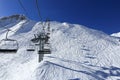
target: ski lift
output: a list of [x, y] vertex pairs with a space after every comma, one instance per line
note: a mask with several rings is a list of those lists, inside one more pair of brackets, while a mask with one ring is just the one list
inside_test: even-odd
[[49, 49], [45, 49], [44, 50], [40, 50], [39, 49], [38, 54], [51, 54], [51, 50]]
[[[43, 49], [38, 50], [38, 54], [51, 54], [50, 46], [49, 42], [48, 44], [44, 44], [44, 45]], [[40, 45], [41, 44], [35, 44], [38, 48]], [[41, 47], [42, 47], [43, 46], [41, 46]]]
[[18, 44], [17, 40], [12, 39], [8, 39], [7, 37], [8, 33], [10, 30], [8, 28], [8, 32], [6, 34], [6, 39], [2, 39], [0, 42], [0, 53], [16, 53], [19, 47]]
[[2, 39], [0, 43], [0, 54], [1, 52], [4, 53], [16, 53], [18, 49], [18, 42], [16, 40], [10, 39]]
[[26, 50], [29, 51], [34, 51], [36, 50], [32, 47], [34, 46], [28, 46], [30, 47]]
[[44, 46], [44, 48], [43, 49], [38, 51], [39, 54], [51, 54], [50, 45], [49, 43], [45, 43]]
[[38, 43], [39, 42], [39, 38], [37, 38], [37, 37], [34, 33], [34, 37], [36, 37], [30, 40], [34, 43]]
[[29, 44], [28, 49], [27, 47], [27, 51], [35, 51], [35, 46], [33, 44]]

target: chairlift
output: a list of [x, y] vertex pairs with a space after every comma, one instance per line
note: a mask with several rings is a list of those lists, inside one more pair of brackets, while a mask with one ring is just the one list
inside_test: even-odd
[[[51, 54], [50, 45], [50, 43], [45, 43], [43, 47], [43, 49], [38, 51], [38, 54]], [[40, 46], [40, 44], [35, 44], [36, 46]]]
[[32, 44], [30, 43], [27, 49], [27, 51], [35, 51], [35, 47], [34, 44]]
[[16, 53], [18, 49], [18, 42], [16, 40], [10, 39], [2, 39], [0, 43], [0, 53]]
[[10, 30], [11, 31], [9, 28], [8, 31], [6, 34], [6, 38], [1, 40], [0, 43], [0, 53], [16, 53], [19, 47], [18, 44], [17, 40], [12, 39], [8, 39], [7, 37]]
[[51, 50], [49, 49], [45, 49], [44, 50], [40, 50], [39, 49], [38, 54], [51, 54]]
[[32, 39], [30, 40], [34, 43], [38, 43], [39, 42], [39, 38], [37, 38], [37, 35], [34, 34], [34, 37], [36, 37]]
[[30, 48], [28, 49], [26, 50], [28, 51], [35, 51], [35, 49]]
[[48, 42], [44, 44], [44, 49], [50, 49], [50, 43]]

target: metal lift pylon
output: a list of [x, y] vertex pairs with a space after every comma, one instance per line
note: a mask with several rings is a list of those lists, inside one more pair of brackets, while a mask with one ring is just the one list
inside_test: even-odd
[[35, 43], [36, 47], [37, 45], [39, 50], [38, 51], [39, 59], [39, 63], [42, 59], [43, 61], [44, 54], [51, 54], [51, 50], [49, 48], [47, 49], [45, 48], [45, 44], [46, 44], [50, 45], [49, 41], [50, 37], [50, 22], [48, 21], [45, 22], [48, 23], [47, 32], [45, 32], [45, 28], [43, 25], [43, 32], [38, 33], [40, 34], [34, 35], [36, 37], [30, 40], [34, 43]]

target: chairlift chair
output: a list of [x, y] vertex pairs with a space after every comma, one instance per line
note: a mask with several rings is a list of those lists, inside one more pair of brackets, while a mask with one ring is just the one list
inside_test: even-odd
[[35, 49], [27, 49], [27, 51], [35, 51]]
[[8, 39], [7, 37], [10, 30], [11, 31], [10, 29], [7, 29], [6, 38], [1, 40], [0, 43], [0, 53], [16, 53], [19, 47], [18, 44], [17, 40], [12, 39]]
[[27, 46], [27, 51], [35, 51], [35, 46], [33, 44], [29, 44], [28, 48]]
[[[38, 51], [38, 54], [51, 54], [50, 45], [50, 43], [45, 43], [43, 49]], [[34, 45], [39, 46], [41, 44], [36, 44]]]
[[35, 49], [31, 47], [30, 49], [30, 47], [26, 50], [29, 51], [35, 51]]
[[44, 50], [40, 50], [39, 49], [38, 54], [51, 54], [51, 50], [49, 49], [45, 49]]
[[10, 39], [2, 39], [0, 43], [0, 53], [16, 53], [18, 49], [18, 42], [16, 40]]

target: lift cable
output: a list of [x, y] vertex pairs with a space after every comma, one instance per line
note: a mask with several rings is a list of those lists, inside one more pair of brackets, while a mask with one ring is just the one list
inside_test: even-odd
[[36, 0], [36, 5], [39, 17], [42, 22], [42, 19], [40, 11], [38, 4], [38, 0]]
[[[14, 33], [18, 30], [14, 30], [14, 31], [9, 28], [3, 27], [3, 28], [7, 30], [7, 33], [9, 29], [10, 32], [14, 32]], [[26, 39], [28, 39], [26, 37], [21, 34], [18, 35], [22, 37]]]
[[28, 15], [27, 11], [23, 4], [22, 4], [21, 0], [18, 0], [19, 3], [21, 7], [24, 11], [26, 14], [27, 15]]

